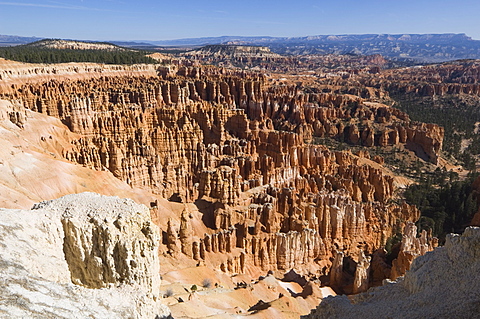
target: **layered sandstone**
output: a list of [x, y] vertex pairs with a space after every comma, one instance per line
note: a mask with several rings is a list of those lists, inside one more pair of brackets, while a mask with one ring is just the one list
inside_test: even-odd
[[153, 65], [139, 65], [123, 66], [88, 63], [74, 63], [52, 64], [29, 64], [6, 60], [0, 57], [0, 90], [4, 93], [15, 89], [15, 85], [23, 85], [26, 83], [40, 83], [51, 80], [84, 79], [95, 77], [124, 75], [125, 76], [145, 75], [152, 76], [157, 75], [157, 68]]
[[384, 87], [386, 90], [402, 94], [416, 94], [422, 96], [439, 96], [464, 94], [469, 95], [480, 96], [480, 63], [476, 60], [468, 60], [464, 61], [457, 61], [412, 68], [406, 68], [399, 70], [392, 70], [383, 72], [381, 76], [367, 80], [367, 85]]
[[[59, 119], [27, 109], [17, 101], [11, 101], [0, 100], [0, 137], [2, 144], [0, 151], [0, 172], [2, 179], [0, 186], [0, 206], [7, 208], [29, 208], [35, 203], [45, 200], [57, 198], [69, 194], [90, 191], [108, 195], [114, 195], [131, 198], [147, 205], [156, 200], [155, 196], [147, 191], [138, 189], [133, 189], [123, 181], [118, 180], [110, 171], [95, 171], [63, 159], [64, 151], [70, 149], [73, 141], [77, 141], [80, 136], [70, 131]], [[161, 209], [162, 205], [159, 198], [156, 205]]]
[[417, 238], [417, 227], [412, 223], [407, 223], [403, 232], [403, 236], [401, 241], [397, 258], [393, 260], [391, 270], [390, 279], [395, 280], [399, 277], [404, 275], [410, 268], [412, 261], [416, 258], [425, 254], [438, 246], [438, 239], [432, 236], [431, 231], [422, 230], [421, 234]]
[[[310, 279], [330, 275], [342, 291], [363, 291], [368, 285], [369, 255], [384, 245], [394, 232], [419, 218], [419, 212], [414, 206], [394, 204], [396, 186], [394, 177], [380, 166], [347, 151], [334, 151], [315, 143], [323, 137], [365, 146], [407, 145], [423, 151], [434, 161], [441, 149], [442, 129], [411, 122], [406, 114], [382, 104], [370, 102], [359, 96], [305, 90], [295, 85], [271, 84], [264, 75], [243, 71], [183, 64], [158, 67], [137, 66], [140, 72], [126, 76], [131, 67], [114, 69], [116, 73], [82, 73], [83, 79], [67, 76], [52, 80], [36, 77], [3, 90], [1, 96], [14, 106], [4, 115], [20, 132], [25, 124], [23, 115], [32, 113], [59, 120], [68, 127], [70, 136], [57, 146], [55, 154], [63, 160], [114, 176], [134, 188], [154, 192], [158, 197], [167, 198], [184, 208], [168, 221], [157, 201], [151, 203], [152, 213], [165, 233], [160, 250], [166, 258], [184, 259], [199, 265], [207, 265], [230, 275], [274, 272], [280, 275], [294, 268]], [[334, 259], [338, 251], [342, 256], [341, 263], [348, 262], [347, 272], [335, 275]], [[99, 287], [104, 284], [80, 271], [75, 278], [80, 282]], [[122, 265], [122, 271], [106, 270], [109, 278], [123, 278], [122, 272], [132, 272], [131, 265]], [[41, 142], [56, 143], [58, 135], [46, 135]], [[86, 264], [97, 264], [95, 255]]]
[[279, 54], [271, 52], [268, 47], [237, 45], [209, 45], [199, 49], [186, 52], [180, 55], [190, 60], [198, 60], [205, 64], [210, 64], [229, 67], [237, 67], [275, 71], [285, 71], [289, 65], [298, 65], [298, 59], [291, 56], [283, 56]]

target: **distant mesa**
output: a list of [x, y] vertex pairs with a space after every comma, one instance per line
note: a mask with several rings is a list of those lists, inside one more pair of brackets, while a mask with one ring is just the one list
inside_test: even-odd
[[[278, 54], [299, 55], [318, 54], [322, 55], [329, 54], [343, 54], [354, 53], [360, 55], [366, 55], [379, 54], [385, 57], [403, 60], [413, 60], [423, 62], [441, 62], [462, 59], [480, 59], [480, 40], [475, 40], [463, 33], [456, 34], [452, 33], [445, 34], [385, 34], [335, 35], [320, 35], [300, 37], [238, 36], [205, 37], [155, 41], [116, 41], [115, 43], [129, 48], [152, 49], [159, 46], [164, 47], [188, 48], [224, 44], [267, 47], [273, 52]], [[41, 38], [34, 38], [0, 35], [0, 46], [7, 46], [24, 44], [37, 41]], [[77, 41], [68, 41], [68, 44], [55, 44], [58, 45], [67, 45], [75, 49]], [[102, 46], [101, 42], [90, 41], [89, 46]], [[83, 43], [80, 47], [86, 47]]]
[[108, 64], [134, 64], [138, 63], [155, 64], [159, 61], [146, 55], [151, 53], [151, 51], [138, 50], [131, 48], [124, 48], [111, 43], [101, 42], [92, 42], [71, 40], [53, 39], [44, 39], [32, 43], [0, 48], [0, 57], [9, 60], [30, 63], [57, 63], [86, 62]]
[[201, 48], [192, 52], [201, 52], [208, 53], [206, 52], [219, 53], [252, 53], [256, 54], [260, 53], [273, 54], [269, 48], [265, 46], [257, 46], [239, 45], [231, 43], [228, 43], [224, 45], [208, 45]]
[[204, 58], [207, 57], [219, 57], [221, 56], [233, 58], [248, 57], [262, 57], [279, 58], [283, 57], [280, 54], [272, 52], [269, 47], [265, 46], [253, 46], [245, 45], [227, 44], [225, 45], [210, 45], [202, 47], [198, 49], [186, 52], [183, 56], [190, 57], [200, 56]]
[[70, 50], [95, 50], [118, 51], [123, 51], [128, 50], [113, 44], [108, 43], [96, 42], [90, 42], [70, 40], [54, 39], [44, 39], [26, 45], [30, 47], [35, 47], [51, 49]]
[[410, 59], [422, 62], [440, 62], [461, 59], [475, 59], [480, 58], [480, 41], [474, 40], [463, 33], [457, 34], [373, 34], [351, 35], [321, 35], [301, 37], [228, 37], [185, 39], [162, 41], [154, 41], [150, 43], [162, 46], [199, 46], [219, 44], [238, 44], [254, 46], [268, 46], [273, 53], [295, 55], [320, 54], [346, 54], [351, 53], [362, 55], [380, 54], [385, 57], [403, 60]]
[[300, 37], [278, 37], [256, 36], [251, 37], [241, 36], [229, 36], [213, 37], [191, 38], [155, 41], [145, 41], [152, 44], [166, 46], [173, 46], [190, 45], [201, 46], [218, 44], [239, 43], [250, 45], [265, 45], [282, 43], [287, 44], [342, 42], [373, 42], [378, 40], [393, 42], [397, 41], [408, 42], [441, 42], [445, 43], [468, 42], [480, 42], [475, 40], [463, 33], [457, 34], [448, 33], [444, 34], [358, 34], [330, 35], [320, 35]]
[[9, 46], [16, 45], [25, 44], [41, 40], [43, 38], [37, 37], [24, 37], [18, 36], [4, 35], [0, 35], [0, 47], [5, 46]]

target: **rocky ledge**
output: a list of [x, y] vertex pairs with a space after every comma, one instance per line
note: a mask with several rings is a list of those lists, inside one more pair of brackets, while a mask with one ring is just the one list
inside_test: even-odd
[[480, 312], [480, 282], [474, 278], [480, 271], [480, 227], [470, 227], [461, 235], [451, 234], [447, 237], [445, 246], [436, 248], [435, 250], [417, 258], [413, 262], [409, 271], [395, 282], [389, 282], [381, 287], [373, 288], [363, 293], [350, 297], [345, 296], [327, 297], [310, 315], [303, 317], [316, 319], [325, 318], [463, 318], [477, 317]]
[[36, 204], [31, 210], [20, 210], [0, 209], [0, 312], [2, 317], [17, 318], [94, 318], [164, 318], [169, 316], [169, 309], [160, 303], [159, 289], [160, 285], [158, 250], [159, 234], [158, 229], [150, 220], [149, 209], [130, 200], [104, 196], [93, 193], [66, 195], [59, 199]]

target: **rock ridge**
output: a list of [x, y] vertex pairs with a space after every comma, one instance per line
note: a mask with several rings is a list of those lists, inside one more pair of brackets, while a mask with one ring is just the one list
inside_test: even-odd
[[[365, 152], [336, 151], [319, 144], [323, 138], [334, 138], [338, 141], [368, 147], [403, 146], [418, 149], [432, 162], [436, 161], [442, 147], [443, 131], [437, 126], [411, 122], [406, 114], [394, 108], [355, 94], [343, 94], [273, 81], [261, 73], [199, 65], [185, 62], [157, 67], [137, 66], [139, 73], [125, 74], [129, 68], [119, 67], [111, 73], [99, 71], [83, 78], [39, 78], [1, 90], [2, 97], [17, 107], [8, 110], [8, 118], [20, 131], [31, 119], [22, 117], [23, 111], [57, 119], [69, 129], [69, 142], [59, 145], [55, 156], [98, 172], [109, 173], [133, 188], [145, 190], [178, 206], [181, 213], [164, 218], [164, 208], [155, 201], [149, 202], [153, 219], [162, 225], [161, 255], [170, 260], [184, 259], [197, 265], [206, 265], [230, 275], [246, 274], [253, 277], [271, 271], [281, 275], [293, 269], [310, 280], [322, 279], [324, 284], [337, 285], [337, 290], [361, 292], [371, 281], [367, 272], [376, 262], [368, 258], [399, 230], [420, 217], [415, 207], [395, 202], [398, 186], [393, 175], [381, 165], [381, 158], [371, 161]], [[103, 287], [116, 280], [127, 282], [137, 275], [134, 263], [117, 264], [99, 253], [100, 242], [85, 242], [92, 258], [70, 259], [71, 264], [82, 264], [95, 268], [96, 277], [84, 271], [74, 271], [74, 280], [86, 286]], [[105, 222], [97, 220], [85, 231], [97, 239], [102, 229], [117, 229], [114, 219]], [[68, 240], [77, 241], [76, 229], [77, 220], [64, 219]], [[127, 246], [117, 242], [107, 248], [110, 253], [124, 255]], [[41, 146], [55, 143], [53, 135], [39, 137]], [[388, 270], [380, 269], [375, 278], [379, 280], [390, 277]], [[344, 266], [347, 270], [345, 276], [334, 273]]]
[[[204, 214], [208, 229], [202, 233], [192, 233], [191, 218], [182, 217], [163, 230], [169, 235], [160, 249], [168, 254], [181, 253], [196, 260], [203, 261], [232, 274], [245, 271], [247, 265], [263, 270], [285, 271], [294, 268], [305, 274], [317, 277], [328, 275], [336, 251], [342, 251], [357, 264], [361, 249], [367, 256], [383, 245], [396, 229], [403, 229], [405, 223], [417, 221], [419, 210], [406, 204], [398, 205], [392, 202], [396, 187], [393, 176], [348, 151], [332, 151], [314, 141], [318, 138], [333, 137], [349, 143], [370, 146], [413, 144], [421, 147], [433, 162], [441, 149], [442, 131], [439, 127], [412, 123], [406, 114], [386, 105], [370, 102], [359, 96], [304, 91], [294, 85], [278, 85], [269, 83], [266, 76], [259, 73], [191, 65], [160, 66], [156, 75], [96, 75], [86, 79], [64, 79], [27, 83], [2, 91], [3, 98], [13, 100], [32, 111], [59, 118], [77, 137], [60, 152], [64, 159], [100, 171], [106, 171], [135, 188], [142, 188], [185, 205], [204, 201], [210, 208]], [[78, 274], [79, 282], [87, 280], [83, 274]], [[227, 260], [212, 257], [226, 254]]]

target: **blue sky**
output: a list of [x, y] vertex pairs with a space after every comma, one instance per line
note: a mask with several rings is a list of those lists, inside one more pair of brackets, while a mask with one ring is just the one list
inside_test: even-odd
[[480, 0], [405, 0], [401, 1], [379, 0], [355, 0], [319, 1], [300, 0], [294, 1], [248, 0], [238, 1], [148, 0], [123, 1], [111, 0], [69, 0], [65, 1], [33, 0], [0, 0], [0, 34], [13, 35], [92, 40], [157, 40], [228, 35], [261, 36], [300, 36], [325, 34], [400, 33], [464, 33], [480, 41]]

